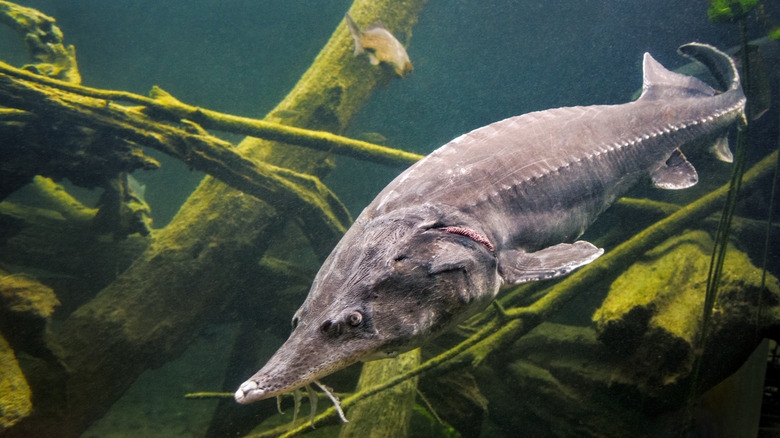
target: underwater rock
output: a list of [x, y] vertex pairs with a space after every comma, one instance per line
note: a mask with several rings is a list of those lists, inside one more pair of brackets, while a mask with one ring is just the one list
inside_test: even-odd
[[764, 337], [776, 338], [780, 289], [775, 278], [768, 275], [766, 289], [760, 294], [761, 270], [753, 266], [745, 254], [730, 246], [694, 392], [692, 388], [696, 338], [699, 334], [712, 241], [706, 232], [694, 231], [669, 239], [645, 255], [613, 282], [608, 296], [593, 317], [595, 328], [544, 323], [476, 370], [476, 376], [482, 393], [488, 397], [490, 420], [509, 436], [519, 429], [529, 436], [583, 437], [644, 436], [669, 436], [691, 420], [688, 409], [699, 395], [726, 379], [745, 362]]
[[[697, 338], [700, 332], [707, 277], [713, 243], [708, 234], [702, 231], [694, 231], [669, 240], [646, 254], [644, 258], [633, 265], [614, 282], [606, 299], [593, 317], [600, 340], [614, 352], [624, 356], [616, 373], [636, 385], [638, 390], [652, 397], [660, 396], [670, 388], [688, 381], [694, 363]], [[776, 330], [780, 289], [776, 278], [768, 274], [765, 290], [760, 290], [761, 270], [752, 265], [746, 254], [729, 246], [702, 360], [711, 386], [724, 378], [742, 364], [764, 336], [770, 336]]]
[[5, 339], [0, 336], [0, 433], [30, 414], [32, 410], [31, 391], [17, 362], [13, 351]]

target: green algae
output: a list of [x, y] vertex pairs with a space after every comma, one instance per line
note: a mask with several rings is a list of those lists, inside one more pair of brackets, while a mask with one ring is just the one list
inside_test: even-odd
[[[705, 301], [706, 282], [713, 242], [705, 231], [690, 231], [678, 237], [671, 238], [647, 253], [618, 277], [612, 284], [607, 297], [592, 317], [601, 341], [626, 357], [620, 369], [622, 373], [651, 393], [671, 384], [689, 378], [694, 369], [694, 361], [701, 352], [697, 344], [703, 328], [701, 314]], [[745, 253], [729, 245], [719, 287], [719, 294], [714, 304], [712, 320], [705, 346], [718, 349], [709, 353], [709, 357], [719, 357], [718, 350], [734, 350], [734, 346], [712, 347], [714, 340], [739, 333], [743, 334], [745, 349], [753, 345], [751, 341], [776, 323], [774, 307], [780, 302], [780, 289], [776, 278], [770, 277], [765, 290], [761, 288], [762, 270], [754, 266]], [[769, 309], [763, 317], [758, 317], [761, 305]]]
[[13, 351], [4, 338], [0, 337], [0, 433], [9, 428], [31, 413], [32, 409], [31, 392], [30, 388], [17, 362]]
[[710, 21], [718, 23], [727, 22], [732, 22], [740, 19], [756, 7], [760, 0], [710, 0], [707, 12]]

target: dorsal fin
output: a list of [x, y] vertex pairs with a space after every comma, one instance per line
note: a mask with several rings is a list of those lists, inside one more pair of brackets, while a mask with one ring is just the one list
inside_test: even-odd
[[655, 99], [671, 97], [699, 96], [712, 96], [717, 93], [714, 89], [702, 81], [694, 77], [673, 72], [668, 70], [651, 56], [649, 53], [645, 53], [643, 64], [643, 89], [640, 99]]

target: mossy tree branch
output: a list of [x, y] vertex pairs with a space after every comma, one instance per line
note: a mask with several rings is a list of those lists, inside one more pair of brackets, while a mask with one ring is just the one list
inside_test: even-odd
[[157, 119], [177, 122], [187, 120], [197, 124], [204, 128], [252, 136], [258, 138], [292, 144], [385, 165], [397, 167], [405, 167], [421, 159], [421, 155], [348, 138], [327, 132], [298, 128], [268, 121], [230, 115], [182, 103], [158, 87], [154, 87], [150, 93], [151, 98], [127, 92], [95, 89], [36, 75], [0, 62], [0, 72], [9, 76], [79, 95], [105, 101], [102, 104], [120, 101], [141, 105], [144, 107], [134, 109]]
[[237, 189], [261, 199], [279, 198], [303, 212], [302, 217], [307, 223], [306, 229], [316, 234], [326, 233], [335, 236], [343, 234], [351, 222], [350, 214], [340, 202], [317, 178], [246, 158], [237, 152], [231, 144], [210, 135], [195, 125], [189, 124], [190, 132], [169, 125], [158, 123], [136, 110], [89, 97], [81, 96], [0, 73], [0, 104], [28, 111], [42, 118], [58, 120], [74, 125], [88, 127], [107, 135], [122, 138], [131, 142], [154, 148], [179, 159], [192, 168], [212, 175]]
[[[227, 317], [263, 322], [262, 330], [274, 330], [280, 317], [277, 309], [251, 305], [253, 301], [268, 303], [282, 292], [266, 284], [268, 272], [258, 261], [269, 250], [278, 257], [295, 257], [301, 248], [294, 239], [299, 232], [296, 224], [305, 215], [277, 195], [261, 200], [244, 194], [208, 176], [193, 193], [168, 225], [154, 233], [154, 241], [133, 264], [93, 298], [70, 314], [50, 339], [59, 346], [57, 357], [68, 366], [65, 376], [42, 376], [44, 384], [35, 389], [53, 396], [37, 398], [35, 413], [14, 427], [15, 436], [80, 436], [89, 424], [101, 416], [132, 382], [145, 370], [177, 356], [207, 323]], [[371, 94], [376, 85], [389, 79], [388, 73], [363, 59], [353, 57], [354, 44], [342, 20], [329, 41], [293, 90], [274, 110], [294, 109], [298, 115], [284, 122], [297, 126], [341, 134]], [[250, 137], [235, 148], [243, 157], [301, 173], [321, 177], [332, 167], [328, 153]], [[425, 0], [357, 0], [349, 12], [362, 23], [381, 18], [393, 33], [400, 36], [409, 35]], [[257, 361], [254, 351], [241, 350], [240, 355], [247, 363], [237, 362], [230, 379], [240, 378], [253, 372]], [[318, 255], [329, 251], [337, 240], [331, 235], [318, 235], [308, 232]], [[192, 123], [191, 141], [202, 142], [203, 133]], [[103, 99], [103, 106], [118, 107], [117, 103]], [[148, 139], [159, 143], [162, 137]], [[248, 332], [255, 324], [246, 324]]]

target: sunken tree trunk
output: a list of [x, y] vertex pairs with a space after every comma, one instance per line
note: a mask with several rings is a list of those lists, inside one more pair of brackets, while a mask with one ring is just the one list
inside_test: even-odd
[[[340, 431], [339, 438], [373, 437], [378, 438], [391, 436], [400, 438], [407, 436], [416, 396], [417, 378], [413, 378], [389, 390], [381, 392], [360, 402], [347, 411], [347, 417], [350, 422], [344, 425]], [[364, 364], [357, 390], [365, 390], [418, 366], [420, 362], [420, 350], [416, 349], [389, 360], [382, 360], [370, 362]]]
[[[171, 223], [157, 234], [153, 243], [123, 274], [68, 318], [52, 340], [67, 371], [64, 376], [51, 376], [48, 383], [43, 378], [39, 384], [47, 395], [35, 397], [35, 413], [10, 431], [12, 436], [78, 436], [95, 420], [101, 417], [144, 370], [161, 364], [180, 354], [206, 323], [220, 318], [220, 313], [232, 305], [242, 291], [272, 295], [274, 290], [264, 290], [250, 280], [263, 277], [257, 260], [277, 241], [284, 248], [284, 239], [278, 239], [298, 218], [298, 212], [271, 199], [260, 200], [244, 194], [208, 176], [182, 207]], [[353, 42], [343, 21], [294, 89], [274, 110], [295, 109], [297, 116], [284, 122], [298, 126], [340, 133], [370, 95], [374, 86], [392, 77], [390, 72], [373, 67], [364, 59], [352, 57]], [[247, 138], [237, 147], [245, 156], [322, 178], [331, 167], [328, 154], [279, 143]], [[388, 28], [403, 40], [408, 36], [424, 1], [357, 0], [351, 9], [350, 14], [362, 23], [381, 17]], [[336, 242], [336, 235], [325, 241], [309, 242], [321, 258]]]

